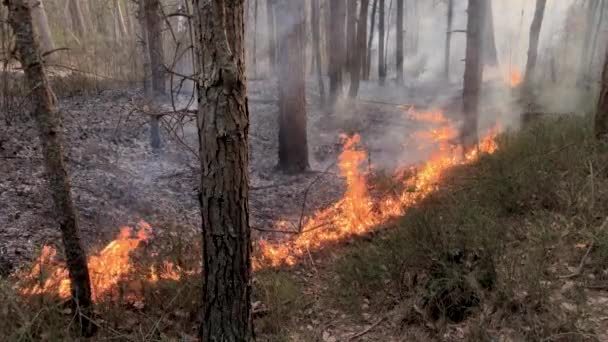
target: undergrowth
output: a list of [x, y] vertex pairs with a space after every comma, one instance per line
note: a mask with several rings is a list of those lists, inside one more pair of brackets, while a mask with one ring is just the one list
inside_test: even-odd
[[[472, 341], [486, 341], [501, 335], [501, 330], [511, 329], [511, 339], [536, 341], [545, 340], [571, 341], [584, 340], [593, 334], [584, 322], [585, 299], [581, 291], [559, 291], [565, 277], [573, 271], [565, 265], [577, 266], [587, 249], [591, 248], [591, 256], [584, 267], [594, 280], [605, 276], [608, 253], [608, 227], [602, 224], [608, 215], [608, 148], [593, 140], [591, 119], [583, 117], [568, 116], [539, 122], [518, 132], [507, 132], [498, 139], [499, 149], [495, 154], [482, 157], [478, 162], [451, 171], [442, 182], [437, 192], [410, 211], [390, 229], [374, 239], [357, 241], [345, 251], [334, 266], [340, 280], [331, 293], [332, 301], [347, 310], [356, 310], [363, 302], [370, 300], [380, 311], [392, 306], [400, 324], [423, 326], [440, 336], [450, 324], [468, 322], [468, 339]], [[562, 297], [574, 303], [575, 310], [563, 310]], [[381, 186], [389, 188], [384, 177]]]

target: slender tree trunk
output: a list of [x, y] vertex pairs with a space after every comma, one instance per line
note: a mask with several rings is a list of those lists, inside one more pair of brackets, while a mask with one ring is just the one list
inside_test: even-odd
[[270, 72], [272, 73], [274, 71], [276, 64], [276, 52], [275, 43], [276, 39], [275, 34], [275, 25], [274, 4], [276, 0], [267, 0], [267, 7], [266, 5], [267, 13], [267, 20], [268, 24], [267, 27], [268, 30], [267, 34], [268, 38], [268, 51]]
[[532, 96], [532, 84], [534, 77], [537, 60], [539, 38], [547, 0], [536, 0], [536, 7], [534, 16], [530, 30], [528, 57], [524, 79], [524, 84], [522, 89], [524, 93], [524, 96]]
[[588, 82], [587, 66], [592, 49], [591, 42], [592, 44], [594, 23], [596, 15], [599, 10], [599, 6], [600, 4], [599, 0], [586, 0], [587, 12], [585, 21], [584, 26], [584, 41], [583, 43], [581, 57], [579, 61], [578, 72], [578, 76], [577, 83], [580, 85], [587, 84]]
[[372, 50], [373, 38], [374, 38], [376, 22], [375, 22], [377, 11], [378, 0], [374, 0], [372, 5], [371, 22], [371, 31], [369, 36], [368, 43], [366, 51], [366, 55], [364, 72], [363, 79], [367, 81], [370, 77], [371, 72]]
[[68, 6], [70, 14], [71, 24], [72, 22], [72, 28], [78, 38], [81, 39], [85, 36], [86, 29], [86, 25], [84, 19], [79, 0], [69, 0]]
[[148, 45], [151, 63], [152, 77], [152, 83], [154, 91], [160, 94], [165, 94], [166, 90], [165, 80], [164, 57], [162, 38], [162, 20], [160, 5], [161, 7], [160, 0], [144, 0], [146, 5], [145, 7], [146, 25], [148, 36]]
[[587, 70], [587, 74], [591, 75], [594, 60], [596, 55], [598, 43], [598, 39], [600, 34], [601, 27], [603, 24], [603, 19], [605, 14], [607, 1], [606, 0], [602, 0], [601, 5], [599, 17], [598, 21], [596, 22], [596, 26], [594, 31], [593, 40], [591, 47], [591, 51], [588, 64]]
[[346, 69], [349, 75], [352, 74], [353, 69], [356, 57], [358, 54], [357, 45], [356, 30], [356, 26], [357, 16], [356, 18], [357, 0], [347, 0], [346, 36], [347, 38], [347, 67]]
[[345, 41], [346, 36], [345, 27], [346, 9], [344, 0], [330, 0], [331, 22], [331, 28], [329, 40], [330, 44], [333, 48], [330, 55], [330, 100], [334, 103], [342, 93], [343, 81], [343, 73], [344, 65], [346, 60]]
[[598, 139], [604, 140], [608, 140], [608, 48], [604, 56], [604, 62], [602, 76], [602, 81], [600, 89], [600, 93], [595, 120], [595, 134]]
[[492, 0], [488, 0], [485, 6], [484, 25], [483, 34], [484, 44], [483, 42], [484, 50], [484, 62], [487, 66], [491, 66], [493, 67], [498, 66], [498, 62], [497, 51], [495, 40], [495, 34], [493, 17], [493, 13]]
[[138, 19], [140, 24], [141, 32], [141, 42], [140, 40], [143, 63], [143, 84], [144, 92], [147, 98], [150, 99], [153, 97], [153, 92], [151, 75], [152, 73], [150, 57], [149, 49], [148, 44], [148, 34], [146, 20], [145, 4], [145, 0], [140, 0], [139, 4]]
[[279, 78], [278, 83], [279, 101], [279, 158], [278, 167], [282, 170], [289, 173], [296, 173], [306, 171], [309, 167], [308, 157], [305, 85], [304, 56], [304, 20], [303, 15], [305, 10], [303, 1], [279, 0], [277, 7], [277, 28], [281, 38], [279, 43], [278, 56]]
[[452, 33], [453, 19], [454, 4], [454, 0], [448, 0], [447, 7], [447, 26], [445, 47], [444, 54], [445, 52], [444, 59], [444, 76], [445, 80], [449, 82], [450, 78], [450, 65]]
[[404, 13], [404, 0], [397, 0], [397, 6], [396, 29], [396, 63], [397, 83], [401, 85], [404, 84], [404, 75], [403, 71], [404, 55], [404, 29], [403, 25]]
[[384, 43], [385, 35], [385, 0], [379, 0], [379, 37], [378, 60], [378, 71], [379, 81], [380, 85], [384, 85], [386, 79], [386, 75], [385, 56], [384, 57], [385, 49]]
[[357, 22], [356, 39], [354, 49], [351, 72], [351, 82], [349, 94], [350, 98], [356, 98], [359, 90], [361, 76], [364, 71], [364, 68], [366, 60], [366, 55], [364, 52], [366, 48], [367, 28], [367, 22], [369, 6], [369, 0], [361, 0], [359, 17]]
[[132, 15], [132, 7], [131, 9], [132, 4], [131, 1], [126, 1], [125, 4], [125, 13], [124, 13], [126, 25], [127, 38], [132, 39], [135, 31], [134, 27], [134, 23]]
[[253, 50], [252, 57], [253, 59], [254, 77], [257, 77], [258, 70], [257, 65], [257, 39], [258, 17], [258, 0], [253, 0], [254, 2], [254, 23], [253, 44]]
[[40, 40], [40, 47], [43, 53], [55, 50], [55, 46], [48, 20], [45, 8], [42, 0], [29, 0], [29, 4], [31, 7], [31, 16], [33, 20], [35, 31], [38, 35]]
[[463, 111], [464, 119], [461, 134], [462, 144], [466, 151], [475, 147], [478, 142], [478, 112], [479, 102], [483, 72], [483, 64], [482, 60], [483, 52], [483, 26], [485, 10], [484, 5], [486, 0], [468, 0], [467, 36], [464, 79], [463, 100]]
[[320, 5], [319, 0], [311, 0], [311, 20], [312, 34], [314, 53], [316, 61], [316, 70], [318, 83], [318, 87], [321, 105], [324, 105], [325, 101], [325, 88], [323, 79], [322, 62], [321, 43], [320, 20]]
[[114, 11], [116, 19], [117, 26], [120, 32], [120, 36], [123, 37], [127, 35], [127, 30], [121, 6], [119, 0], [114, 0]]
[[[388, 63], [388, 52], [390, 37], [391, 30], [390, 29], [386, 32], [385, 49], [384, 55], [385, 59], [384, 61], [385, 71], [389, 70], [387, 69]], [[391, 27], [391, 22], [393, 11], [392, 13], [393, 5], [393, 0], [390, 0], [387, 15], [387, 19], [386, 24], [387, 22], [387, 27]]]
[[15, 35], [16, 48], [25, 74], [33, 107], [33, 117], [37, 121], [45, 168], [55, 208], [53, 212], [61, 231], [66, 261], [70, 279], [73, 308], [78, 314], [78, 322], [84, 335], [93, 335], [95, 328], [94, 324], [89, 319], [92, 315], [91, 287], [86, 255], [80, 240], [78, 214], [71, 193], [71, 186], [64, 159], [62, 118], [56, 104], [56, 99], [50, 86], [34, 30], [32, 13], [29, 4], [22, 0], [4, 0], [9, 10], [9, 22]]
[[208, 342], [244, 342], [253, 341], [253, 327], [251, 303], [251, 247], [248, 198], [249, 187], [248, 170], [248, 138], [249, 116], [246, 92], [244, 21], [244, 0], [226, 0], [222, 1], [194, 0], [196, 43], [196, 58], [200, 75], [197, 83], [199, 111], [197, 117], [201, 167], [201, 187], [200, 200], [202, 216], [203, 246], [203, 319], [200, 330], [201, 340]]

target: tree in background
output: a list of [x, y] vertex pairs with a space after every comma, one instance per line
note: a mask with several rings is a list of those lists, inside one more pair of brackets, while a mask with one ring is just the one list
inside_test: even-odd
[[486, 0], [468, 0], [467, 39], [465, 61], [464, 83], [463, 94], [463, 113], [464, 119], [461, 131], [461, 138], [463, 147], [467, 150], [474, 148], [478, 142], [478, 111], [480, 94], [483, 71], [483, 64], [482, 60], [483, 52], [483, 28]]
[[[151, 84], [153, 92], [159, 95], [165, 94], [166, 90], [164, 58], [164, 54], [162, 38], [162, 23], [163, 19], [161, 11], [161, 5], [160, 0], [139, 0], [144, 2], [144, 12], [145, 18], [148, 53], [150, 60]], [[151, 146], [154, 148], [160, 148], [161, 143], [159, 119], [158, 116], [150, 116], [151, 132]]]
[[532, 84], [534, 78], [537, 61], [539, 38], [546, 5], [546, 0], [536, 0], [536, 7], [534, 17], [530, 29], [530, 34], [528, 56], [522, 90], [525, 98], [532, 99], [532, 91], [533, 93]]
[[311, 25], [313, 45], [314, 57], [316, 61], [316, 70], [320, 102], [321, 105], [324, 105], [325, 101], [325, 88], [323, 78], [323, 72], [322, 70], [323, 66], [321, 48], [320, 14], [320, 5], [319, 0], [311, 0]]
[[371, 31], [369, 35], [368, 44], [366, 50], [365, 62], [364, 71], [362, 78], [367, 81], [369, 79], [371, 71], [372, 49], [373, 40], [375, 33], [376, 19], [378, 0], [374, 0], [373, 2], [371, 16], [371, 21], [370, 28], [371, 26]]
[[278, 74], [282, 76], [278, 78], [279, 106], [279, 156], [278, 168], [289, 173], [303, 172], [309, 168], [307, 136], [306, 97], [304, 62], [304, 31], [305, 27], [303, 16], [305, 12], [304, 2], [288, 0], [279, 0], [277, 6], [277, 28], [280, 36], [278, 52]]
[[42, 0], [29, 0], [29, 5], [31, 9], [31, 15], [35, 31], [38, 35], [40, 40], [40, 47], [43, 54], [51, 51], [55, 50], [55, 46], [51, 31], [48, 20], [47, 14]]
[[385, 0], [379, 0], [379, 37], [378, 60], [378, 69], [379, 81], [380, 85], [384, 85], [386, 77], [385, 51]]
[[361, 0], [360, 9], [360, 13], [357, 21], [356, 30], [356, 37], [353, 51], [351, 55], [352, 60], [350, 66], [351, 68], [350, 73], [351, 81], [349, 95], [352, 99], [357, 97], [360, 85], [360, 81], [366, 64], [366, 53], [367, 23], [369, 4], [369, 0]]
[[496, 49], [495, 34], [493, 16], [492, 0], [487, 0], [485, 7], [484, 19], [483, 32], [484, 64], [488, 66], [494, 67], [498, 66], [497, 47]]
[[445, 52], [444, 59], [444, 77], [446, 81], [449, 81], [450, 69], [451, 45], [452, 32], [453, 20], [454, 4], [454, 0], [448, 0], [447, 7], [447, 23], [445, 47], [444, 54]]
[[246, 93], [244, 19], [244, 0], [226, 0], [220, 1], [194, 0], [195, 40], [197, 68], [200, 72], [197, 84], [199, 110], [197, 117], [201, 171], [200, 199], [202, 218], [203, 244], [203, 319], [200, 330], [200, 336], [203, 341], [253, 341], [253, 327], [251, 303], [251, 245], [248, 198], [249, 192], [248, 166], [249, 162], [248, 142], [249, 113]]
[[67, 267], [69, 272], [73, 309], [77, 314], [77, 321], [83, 334], [88, 336], [94, 334], [95, 326], [90, 319], [93, 315], [91, 296], [91, 287], [86, 255], [80, 240], [78, 214], [71, 193], [71, 184], [64, 160], [63, 131], [61, 114], [56, 105], [56, 99], [49, 83], [36, 36], [34, 32], [33, 14], [26, 0], [4, 0], [5, 5], [9, 8], [9, 23], [13, 30], [15, 36], [16, 50], [25, 74], [30, 97], [33, 108], [32, 114], [37, 122], [47, 178], [55, 208], [53, 212], [61, 232]]
[[397, 6], [396, 29], [396, 61], [397, 83], [401, 85], [404, 83], [403, 65], [404, 61], [404, 28], [403, 24], [404, 14], [404, 0], [397, 0]]
[[600, 93], [595, 120], [595, 134], [597, 139], [608, 140], [608, 49], [605, 54], [602, 76], [602, 80], [600, 89]]
[[77, 37], [81, 39], [84, 38], [87, 29], [80, 3], [78, 0], [69, 0], [68, 6], [72, 25], [72, 29]]
[[330, 98], [333, 103], [339, 98], [342, 92], [343, 82], [343, 74], [344, 64], [346, 60], [346, 47], [345, 43], [346, 35], [345, 29], [346, 9], [344, 0], [329, 0], [331, 15], [331, 21], [329, 26], [330, 30], [329, 35], [329, 42], [332, 49], [329, 58]]
[[267, 23], [268, 23], [267, 27], [268, 47], [269, 66], [271, 74], [273, 72], [276, 64], [275, 31], [275, 26], [274, 3], [277, 0], [266, 0], [267, 18]]

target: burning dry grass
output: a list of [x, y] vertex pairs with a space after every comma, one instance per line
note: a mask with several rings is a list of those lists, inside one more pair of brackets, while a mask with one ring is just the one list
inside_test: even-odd
[[[608, 215], [608, 172], [608, 151], [605, 146], [598, 146], [592, 138], [590, 120], [577, 117], [568, 117], [541, 123], [517, 134], [509, 133], [498, 139], [498, 152], [478, 161], [474, 167], [463, 166], [449, 172], [446, 184], [410, 209], [394, 230], [386, 231], [377, 239], [356, 241], [338, 260], [334, 268], [341, 279], [328, 295], [328, 300], [355, 311], [367, 297], [382, 313], [392, 306], [396, 321], [409, 326], [405, 330], [426, 326], [440, 339], [448, 336], [451, 328], [463, 330], [471, 341], [494, 339], [579, 341], [598, 340], [595, 334], [603, 333], [594, 310], [587, 305], [594, 294], [582, 290], [589, 280], [564, 280], [559, 277], [572, 272], [564, 265], [577, 265], [590, 244], [597, 246], [588, 263], [585, 279], [605, 279], [607, 235], [601, 224]], [[452, 325], [465, 319], [466, 324]]]

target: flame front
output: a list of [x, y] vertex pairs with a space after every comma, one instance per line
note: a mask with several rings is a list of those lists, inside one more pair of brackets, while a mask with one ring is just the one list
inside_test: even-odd
[[512, 88], [519, 86], [522, 83], [523, 79], [522, 74], [519, 70], [515, 69], [514, 69], [510, 71], [509, 76], [509, 83]]
[[[97, 302], [102, 298], [116, 293], [120, 283], [129, 279], [136, 271], [130, 254], [148, 241], [152, 229], [150, 225], [144, 221], [139, 221], [135, 235], [133, 227], [122, 227], [117, 238], [109, 243], [98, 253], [89, 257], [88, 265], [91, 281], [93, 301]], [[55, 294], [64, 299], [71, 296], [71, 289], [68, 271], [64, 263], [55, 261], [57, 252], [53, 247], [44, 246], [41, 254], [30, 271], [22, 277], [25, 283], [34, 285], [23, 287], [21, 293], [28, 296], [46, 293]], [[150, 281], [154, 282], [160, 279], [166, 279], [179, 280], [179, 275], [172, 263], [165, 261], [160, 272], [152, 268], [149, 274]], [[140, 292], [141, 283], [131, 282], [129, 290], [133, 292]]]
[[[497, 146], [495, 141], [497, 129], [493, 130], [481, 139], [477, 149], [464, 153], [460, 147], [452, 144], [458, 131], [440, 111], [424, 113], [417, 113], [410, 109], [408, 116], [414, 119], [441, 125], [430, 129], [414, 133], [412, 137], [427, 146], [431, 146], [434, 151], [428, 160], [419, 167], [414, 169], [413, 175], [405, 180], [400, 194], [390, 193], [377, 198], [371, 196], [368, 191], [367, 176], [364, 170], [364, 164], [367, 158], [367, 152], [359, 148], [360, 136], [356, 135], [345, 139], [338, 165], [341, 171], [341, 175], [346, 181], [347, 189], [343, 197], [333, 205], [317, 212], [305, 223], [301, 234], [291, 241], [274, 243], [262, 240], [259, 244], [262, 262], [274, 266], [294, 264], [297, 258], [324, 244], [344, 239], [350, 236], [363, 234], [393, 218], [403, 215], [408, 209], [438, 189], [442, 177], [448, 168], [473, 162], [483, 153], [490, 154], [496, 152]], [[402, 175], [411, 168], [396, 171], [395, 179], [403, 179]]]

